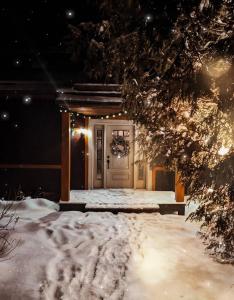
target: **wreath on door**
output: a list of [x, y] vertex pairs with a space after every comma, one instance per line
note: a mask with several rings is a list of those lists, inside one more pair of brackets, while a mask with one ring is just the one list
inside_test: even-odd
[[117, 156], [119, 158], [125, 157], [129, 155], [130, 148], [129, 141], [125, 140], [124, 137], [120, 136], [115, 136], [117, 137], [114, 137], [110, 145], [111, 149], [111, 151], [112, 155]]

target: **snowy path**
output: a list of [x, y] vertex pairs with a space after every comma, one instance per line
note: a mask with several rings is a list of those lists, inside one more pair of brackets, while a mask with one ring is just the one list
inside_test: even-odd
[[197, 228], [193, 225], [184, 222], [184, 217], [173, 215], [162, 216], [158, 214], [124, 214], [114, 215], [110, 213], [104, 213], [56, 212], [53, 206], [47, 201], [43, 199], [38, 207], [33, 207], [29, 202], [16, 212], [22, 217], [17, 227], [14, 237], [22, 241], [9, 260], [0, 262], [1, 273], [0, 282], [0, 300], [26, 300], [30, 299], [63, 300], [121, 300], [160, 300], [164, 299], [175, 300], [179, 299], [192, 300], [228, 300], [233, 299], [234, 291], [234, 267], [216, 263], [204, 253], [204, 248], [199, 239], [195, 238]]
[[[55, 257], [49, 261], [47, 268], [46, 279], [41, 290], [43, 296], [47, 299], [77, 299], [78, 294], [80, 299], [122, 299], [124, 295], [126, 286], [125, 285], [126, 268], [131, 252], [128, 242], [128, 232], [123, 229], [127, 224], [123, 217], [119, 218], [113, 218], [110, 214], [100, 215], [87, 214], [83, 215], [76, 221], [76, 217], [77, 213], [73, 213], [74, 218], [71, 218], [71, 213], [65, 213], [60, 217], [59, 228], [54, 228], [54, 226], [48, 227], [47, 231], [48, 237], [52, 242], [56, 251]], [[102, 224], [105, 219], [109, 226]]]

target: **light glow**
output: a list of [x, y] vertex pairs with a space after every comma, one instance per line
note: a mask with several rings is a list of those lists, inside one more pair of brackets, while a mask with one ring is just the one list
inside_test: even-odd
[[224, 155], [228, 154], [228, 153], [230, 149], [231, 148], [227, 148], [223, 146], [219, 149], [218, 153], [220, 156], [224, 156]]
[[92, 133], [90, 129], [83, 128], [79, 128], [77, 129], [73, 129], [72, 132], [72, 136], [75, 136], [83, 134], [84, 135], [90, 137], [92, 136]]
[[225, 74], [230, 68], [231, 65], [229, 61], [224, 59], [219, 59], [207, 65], [207, 71], [210, 76], [216, 78], [218, 78]]

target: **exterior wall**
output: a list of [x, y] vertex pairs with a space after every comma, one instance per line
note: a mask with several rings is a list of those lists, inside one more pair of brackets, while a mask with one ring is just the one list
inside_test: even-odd
[[[85, 189], [85, 139], [84, 135], [74, 136], [71, 135], [71, 186], [71, 190], [80, 190]], [[84, 120], [78, 120], [78, 121], [75, 126], [77, 128], [81, 127], [82, 129], [85, 125], [85, 124]]]
[[[0, 111], [8, 111], [10, 115], [10, 119], [6, 121], [0, 120], [0, 164], [16, 165], [21, 164], [29, 165], [27, 164], [39, 165], [54, 164], [59, 165], [61, 162], [61, 117], [57, 107], [53, 100], [33, 99], [31, 105], [26, 105], [22, 103], [22, 97], [13, 99], [9, 99], [0, 103]], [[14, 198], [14, 194], [20, 184], [26, 196], [32, 195], [40, 186], [46, 194], [47, 198], [54, 200], [58, 200], [60, 196], [60, 169], [38, 169], [34, 168], [28, 169], [20, 168], [0, 168], [0, 196], [1, 198], [8, 189], [10, 192], [9, 198]]]

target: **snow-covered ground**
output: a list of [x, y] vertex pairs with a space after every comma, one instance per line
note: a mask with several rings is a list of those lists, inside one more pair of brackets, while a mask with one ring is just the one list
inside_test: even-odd
[[57, 212], [58, 207], [50, 201], [42, 199], [31, 199], [18, 204], [15, 212], [21, 217], [11, 238], [20, 240], [18, 246], [8, 259], [0, 262], [0, 300], [32, 300], [37, 299], [60, 300], [91, 300], [98, 299], [113, 300], [118, 299], [141, 300], [183, 299], [188, 300], [232, 300], [234, 293], [234, 266], [215, 263], [204, 251], [204, 247], [201, 242], [196, 236], [197, 226], [184, 222], [184, 217], [175, 215], [143, 214], [117, 214], [105, 213]]

